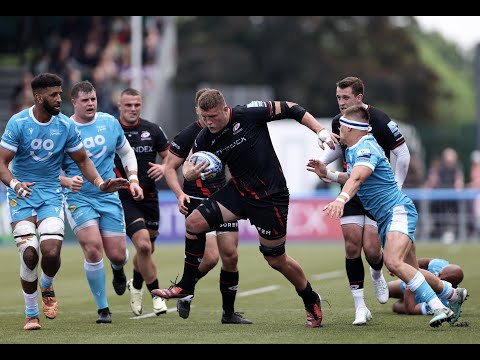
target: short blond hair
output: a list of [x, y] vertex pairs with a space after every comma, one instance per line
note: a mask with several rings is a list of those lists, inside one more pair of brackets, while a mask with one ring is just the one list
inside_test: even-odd
[[225, 106], [226, 104], [224, 96], [219, 90], [213, 89], [208, 89], [199, 97], [198, 102], [198, 106], [201, 110], [206, 111], [213, 109], [220, 106]]

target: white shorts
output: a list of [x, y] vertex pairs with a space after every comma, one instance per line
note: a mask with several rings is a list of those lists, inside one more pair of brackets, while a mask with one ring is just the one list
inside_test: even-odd
[[368, 216], [364, 215], [354, 215], [350, 216], [347, 216], [341, 217], [340, 221], [341, 225], [354, 224], [355, 224], [363, 228], [366, 225], [370, 225], [376, 227], [377, 227], [377, 222], [369, 218]]

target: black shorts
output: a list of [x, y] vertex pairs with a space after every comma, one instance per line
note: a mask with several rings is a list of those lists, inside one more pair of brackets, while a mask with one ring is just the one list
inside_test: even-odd
[[[239, 222], [235, 221], [233, 222], [223, 223], [219, 225], [217, 225], [213, 231], [226, 232], [238, 232], [238, 223]], [[201, 204], [202, 200], [195, 198], [190, 197], [190, 203], [185, 203], [186, 206], [188, 210], [188, 215], [187, 213], [186, 217], [189, 215]]]
[[364, 209], [363, 205], [357, 195], [355, 195], [352, 199], [345, 204], [344, 211], [342, 217], [351, 216], [365, 215], [371, 219], [375, 221], [373, 217], [368, 211]]
[[140, 218], [144, 218], [147, 229], [157, 231], [159, 226], [160, 213], [159, 208], [159, 204], [158, 197], [150, 198], [146, 198], [141, 201], [136, 201], [131, 197], [127, 198], [122, 198], [122, 204], [124, 211], [126, 227], [127, 227], [136, 220]]
[[287, 232], [287, 225], [289, 201], [289, 194], [288, 190], [273, 194], [263, 198], [257, 199], [249, 199], [243, 198], [230, 180], [226, 186], [222, 188], [213, 194], [210, 199], [219, 203], [236, 215], [244, 219], [249, 219], [251, 224], [255, 226], [260, 236], [265, 239], [270, 240], [276, 240], [285, 236]]

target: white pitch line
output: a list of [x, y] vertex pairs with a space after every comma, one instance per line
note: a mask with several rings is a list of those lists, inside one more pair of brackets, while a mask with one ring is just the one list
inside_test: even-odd
[[343, 270], [339, 271], [334, 271], [320, 274], [314, 275], [312, 277], [313, 280], [321, 280], [337, 278], [344, 276], [345, 274]]
[[242, 297], [254, 295], [269, 292], [274, 291], [279, 289], [281, 287], [277, 285], [272, 285], [270, 286], [264, 287], [247, 291], [242, 292], [237, 294], [237, 296]]
[[[148, 313], [143, 315], [131, 317], [130, 319], [136, 320], [138, 319], [142, 319], [147, 318], [154, 317], [158, 316], [156, 314], [152, 312], [153, 313]], [[176, 307], [172, 308], [169, 308], [167, 311], [167, 313], [175, 312], [177, 311]], [[195, 306], [190, 306], [193, 307]]]

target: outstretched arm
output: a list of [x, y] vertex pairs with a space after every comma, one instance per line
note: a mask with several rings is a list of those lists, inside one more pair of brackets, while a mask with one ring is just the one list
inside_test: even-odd
[[[326, 205], [323, 210], [325, 211], [327, 215], [333, 218], [340, 218], [343, 214], [345, 204], [355, 195], [360, 187], [367, 178], [372, 174], [372, 170], [365, 166], [360, 165], [353, 168], [349, 178], [345, 183], [341, 193], [336, 199], [336, 200]], [[341, 173], [343, 178], [345, 173]]]
[[121, 178], [109, 179], [105, 181], [102, 178], [99, 174], [95, 166], [91, 160], [88, 156], [84, 148], [81, 148], [80, 150], [69, 154], [78, 166], [85, 178], [96, 186], [102, 191], [107, 192], [113, 192], [123, 188], [124, 189], [128, 188], [129, 184], [128, 180]]
[[284, 101], [273, 101], [274, 109], [274, 114], [276, 119], [289, 118], [294, 119], [317, 134], [320, 148], [324, 149], [324, 144], [327, 144], [333, 150], [336, 144], [339, 144], [338, 135], [337, 135], [321, 126], [319, 122], [307, 111], [302, 107], [294, 102]]

